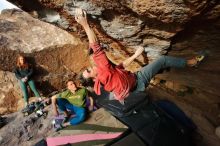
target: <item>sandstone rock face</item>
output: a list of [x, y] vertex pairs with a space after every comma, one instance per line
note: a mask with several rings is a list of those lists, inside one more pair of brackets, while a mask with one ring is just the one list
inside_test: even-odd
[[215, 133], [218, 137], [219, 139], [220, 137], [220, 127], [218, 127], [215, 129]]
[[131, 9], [135, 12], [140, 15], [147, 16], [148, 18], [155, 19], [159, 20], [163, 22], [168, 23], [176, 22], [180, 24], [187, 22], [193, 15], [197, 15], [200, 13], [196, 13], [197, 10], [203, 8], [207, 3], [207, 1], [205, 0], [201, 1], [197, 0], [191, 1], [190, 2], [182, 0], [160, 0], [156, 1], [152, 0], [143, 0], [145, 1], [131, 0], [132, 1], [125, 0], [125, 5]]
[[[100, 21], [100, 26], [108, 36], [121, 42], [126, 45], [141, 45], [150, 48], [146, 51], [150, 54], [155, 54], [155, 48], [157, 51], [157, 58], [161, 54], [165, 54], [170, 46], [171, 39], [175, 34], [183, 29], [183, 25], [189, 22], [195, 17], [199, 17], [205, 15], [211, 17], [217, 17], [219, 13], [218, 1], [214, 0], [211, 1], [203, 0], [202, 1], [198, 0], [189, 1], [179, 0], [172, 1], [166, 0], [167, 1], [161, 0], [158, 1], [148, 0], [141, 1], [137, 0], [125, 0], [119, 1], [115, 0], [109, 1], [93, 0], [88, 2], [86, 1], [75, 1], [74, 3], [71, 1], [65, 1], [64, 3], [65, 7], [63, 8], [68, 14], [73, 16], [74, 7], [80, 7], [88, 11], [88, 12], [92, 17], [92, 19]], [[149, 54], [149, 58], [154, 59]], [[158, 41], [158, 43], [154, 42]]]
[[[218, 73], [220, 69], [218, 65], [217, 65], [219, 61], [219, 52], [218, 47], [219, 49], [220, 35], [218, 31], [217, 31], [220, 27], [220, 21], [218, 20], [213, 23], [209, 22], [203, 23], [204, 24], [196, 27], [198, 28], [193, 28], [193, 29], [188, 27], [185, 32], [177, 36], [176, 37], [176, 42], [177, 43], [173, 44], [172, 51], [170, 51], [170, 55], [179, 56], [188, 56], [186, 57], [191, 58], [194, 56], [204, 52], [208, 55], [205, 61], [201, 63], [201, 65], [196, 69], [194, 68], [189, 71], [180, 71], [177, 76], [175, 73], [171, 76], [165, 74], [160, 76], [166, 76], [171, 79], [172, 78], [182, 83], [190, 86], [194, 88], [198, 88], [205, 91], [210, 93], [219, 97], [220, 93], [218, 89], [219, 81], [214, 79], [217, 78], [219, 74]], [[186, 39], [190, 37], [190, 42]], [[180, 50], [184, 49], [184, 51]], [[191, 24], [194, 25], [196, 24]]]
[[[162, 54], [166, 54], [173, 36], [184, 28], [184, 25], [195, 18], [199, 17], [199, 19], [208, 18], [217, 18], [219, 14], [219, 9], [218, 0], [210, 0], [212, 1], [204, 0], [195, 0], [191, 1], [179, 0], [172, 1], [166, 0], [152, 1], [154, 0], [146, 0], [142, 1], [136, 0], [125, 0], [119, 1], [115, 0], [107, 1], [96, 0], [86, 1], [74, 1], [70, 0], [62, 1], [40, 1], [39, 8], [32, 8], [36, 10], [40, 9], [39, 14], [44, 6], [61, 10], [66, 13], [61, 15], [60, 20], [57, 20], [57, 25], [68, 30], [80, 32], [79, 28], [75, 24], [72, 20], [74, 16], [75, 7], [80, 7], [88, 11], [92, 21], [96, 21], [96, 26], [98, 20], [98, 27], [103, 30], [99, 37], [100, 39], [108, 37], [112, 38], [106, 42], [110, 43], [116, 40], [123, 44], [127, 46], [132, 45], [141, 45], [147, 47], [146, 51], [150, 54], [153, 54], [154, 57], [148, 56], [151, 60], [156, 58]], [[28, 5], [30, 8], [30, 2], [23, 2], [19, 1], [20, 5], [23, 6], [23, 9], [28, 9]], [[51, 21], [45, 18], [44, 20]], [[160, 43], [155, 43], [156, 40]], [[156, 49], [156, 52], [152, 51]]]
[[18, 50], [25, 53], [30, 53], [35, 51], [39, 51], [49, 46], [61, 46], [66, 44], [70, 44], [77, 45], [78, 41], [71, 36], [71, 35], [64, 31], [56, 27], [46, 23], [43, 23], [40, 21], [31, 17], [30, 15], [24, 12], [17, 10], [12, 10], [10, 11], [3, 12], [0, 16], [0, 25], [1, 23], [0, 30], [1, 28], [0, 33], [1, 44], [0, 44], [2, 48], [7, 48], [11, 50]]
[[[19, 84], [18, 80], [15, 77], [14, 73], [9, 71], [2, 71], [1, 69], [0, 74], [0, 110], [0, 114], [4, 114], [14, 112], [18, 110], [19, 110], [24, 107], [23, 95], [22, 94]], [[1, 56], [3, 57], [2, 54]]]
[[14, 112], [18, 110], [17, 108], [17, 104], [21, 99], [22, 95], [18, 82], [13, 73], [6, 71], [0, 71], [0, 114], [9, 113]]
[[[145, 54], [138, 58], [129, 70], [136, 71], [142, 66], [156, 59], [162, 54], [167, 54], [180, 57], [191, 58], [198, 54], [205, 49], [209, 57], [197, 68], [186, 68], [181, 70], [173, 69], [167, 71], [157, 76], [153, 83], [154, 86], [150, 89], [152, 98], [163, 99], [166, 94], [166, 98], [178, 104], [193, 120], [198, 126], [198, 130], [204, 139], [197, 145], [218, 145], [219, 141], [214, 134], [215, 127], [220, 126], [220, 102], [219, 81], [220, 75], [219, 60], [220, 24], [219, 20], [220, 12], [220, 7], [219, 0], [159, 0], [155, 1], [151, 0], [104, 0], [92, 0], [88, 1], [84, 0], [79, 1], [67, 0], [55, 0], [51, 1], [45, 0], [39, 0], [38, 4], [41, 9], [25, 4], [31, 1], [25, 1], [11, 0], [22, 7], [25, 10], [37, 12], [39, 19], [50, 22], [51, 19], [46, 14], [51, 12], [43, 10], [46, 6], [47, 9], [51, 8], [57, 11], [59, 15], [53, 23], [61, 28], [71, 32], [72, 36], [63, 31], [58, 33], [51, 31], [61, 31], [57, 28], [46, 23], [39, 24], [44, 31], [34, 24], [36, 20], [32, 18], [27, 19], [30, 21], [24, 20], [25, 24], [23, 28], [30, 28], [33, 24], [40, 32], [27, 29], [48, 39], [45, 39], [39, 39], [35, 35], [26, 41], [20, 41], [19, 36], [23, 37], [28, 35], [20, 35], [21, 31], [17, 31], [18, 25], [15, 25], [14, 20], [18, 21], [20, 18], [24, 19], [19, 12], [15, 11], [10, 15], [6, 13], [0, 29], [4, 32], [0, 39], [1, 46], [5, 46], [0, 52], [1, 57], [0, 60], [0, 69], [6, 71], [12, 71], [14, 63], [14, 55], [18, 54], [18, 49], [22, 52], [29, 52], [28, 56], [36, 66], [38, 76], [37, 81], [38, 87], [46, 88], [49, 92], [63, 87], [63, 82], [67, 77], [79, 72], [84, 67], [89, 65], [88, 58], [86, 51], [88, 44], [84, 43], [86, 37], [85, 33], [79, 25], [77, 25], [74, 19], [74, 13], [75, 7], [81, 7], [88, 11], [88, 18], [98, 37], [105, 47], [108, 56], [115, 64], [119, 63], [135, 51], [130, 45], [140, 45], [145, 47]], [[46, 31], [50, 29], [53, 37], [47, 38]], [[41, 14], [42, 11], [46, 16], [42, 19]], [[21, 49], [24, 47], [28, 48], [26, 51]], [[31, 43], [37, 45], [32, 48]], [[163, 94], [159, 94], [158, 87]], [[79, 36], [84, 42], [79, 41]], [[46, 46], [44, 41], [48, 40]], [[61, 47], [51, 47], [55, 45]], [[39, 42], [38, 46], [36, 40]], [[33, 53], [34, 50], [38, 51]], [[30, 23], [30, 26], [26, 26]]]
[[[186, 104], [180, 107], [185, 111], [189, 110], [189, 115], [194, 114], [194, 116], [191, 116], [194, 122], [196, 122], [198, 127], [199, 127], [199, 131], [204, 138], [202, 141], [208, 145], [218, 145], [219, 139], [212, 133], [215, 131], [215, 127], [219, 125], [220, 121], [220, 109], [219, 102], [220, 104], [219, 79], [219, 73], [220, 69], [219, 64], [219, 59], [220, 51], [219, 53], [220, 31], [216, 31], [220, 29], [220, 21], [218, 20], [213, 22], [203, 21], [202, 26], [197, 24], [202, 22], [192, 23], [187, 27], [186, 27], [184, 31], [176, 36], [175, 42], [172, 46], [172, 50], [170, 50], [169, 55], [190, 58], [203, 52], [207, 52], [207, 58], [196, 68], [188, 68], [180, 70], [176, 69], [172, 69], [168, 72], [163, 73], [156, 76], [156, 78], [164, 82], [156, 85], [161, 86], [172, 95], [167, 95], [166, 99], [168, 99], [177, 103]], [[156, 91], [152, 91], [151, 95], [156, 94], [155, 96], [160, 99], [164, 99], [165, 95], [157, 95]], [[190, 110], [190, 106], [194, 108], [200, 112], [201, 116], [199, 118], [194, 110]], [[170, 97], [174, 95], [174, 98]]]

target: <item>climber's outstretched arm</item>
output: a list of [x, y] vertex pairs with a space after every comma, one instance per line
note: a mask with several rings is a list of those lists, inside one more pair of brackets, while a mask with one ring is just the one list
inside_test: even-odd
[[88, 37], [90, 45], [89, 47], [93, 50], [93, 59], [97, 67], [98, 66], [100, 68], [111, 68], [111, 64], [106, 56], [106, 55], [101, 46], [99, 45], [97, 37], [93, 30], [89, 25], [87, 19], [85, 10], [80, 9], [82, 8], [77, 8], [75, 14], [75, 18], [78, 23], [83, 27]]
[[98, 41], [98, 40], [94, 32], [91, 27], [90, 27], [88, 23], [86, 14], [85, 10], [83, 10], [80, 8], [76, 8], [75, 15], [75, 19], [84, 29], [88, 37], [90, 45], [91, 44], [92, 44]]

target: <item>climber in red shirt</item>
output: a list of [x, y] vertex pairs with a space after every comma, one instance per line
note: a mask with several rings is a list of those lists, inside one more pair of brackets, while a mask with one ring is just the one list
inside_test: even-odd
[[105, 53], [99, 44], [96, 36], [94, 32], [90, 27], [88, 23], [85, 11], [77, 7], [75, 15], [75, 19], [84, 29], [89, 39], [90, 47], [93, 51], [93, 57], [95, 64], [95, 66], [86, 69], [82, 74], [83, 78], [87, 79], [92, 78], [95, 83], [94, 86], [94, 91], [99, 95], [101, 94], [100, 87], [103, 86], [106, 91], [113, 92], [115, 99], [123, 102], [126, 97], [128, 96], [130, 91], [144, 91], [147, 85], [149, 85], [150, 81], [161, 69], [169, 67], [173, 67], [182, 68], [186, 66], [193, 66], [197, 64], [205, 57], [201, 56], [188, 60], [182, 58], [178, 58], [169, 56], [162, 56], [157, 60], [150, 64], [145, 66], [139, 71], [135, 73], [132, 73], [123, 69], [127, 66], [145, 50], [142, 46], [136, 47], [136, 52], [130, 57], [120, 64], [116, 66], [112, 65], [112, 64], [107, 57]]

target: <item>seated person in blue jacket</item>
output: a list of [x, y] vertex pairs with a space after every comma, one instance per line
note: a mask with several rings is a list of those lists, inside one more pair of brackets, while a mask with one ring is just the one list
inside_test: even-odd
[[24, 56], [20, 55], [19, 55], [17, 59], [16, 67], [14, 71], [16, 78], [19, 80], [20, 86], [21, 87], [25, 102], [25, 104], [27, 107], [29, 103], [28, 98], [28, 92], [27, 88], [28, 84], [30, 88], [34, 93], [35, 97], [38, 97], [41, 102], [41, 98], [39, 93], [36, 88], [35, 84], [32, 78], [33, 70], [32, 66], [27, 62]]
[[86, 116], [86, 103], [88, 99], [90, 104], [88, 108], [88, 109], [92, 109], [93, 107], [93, 101], [92, 97], [88, 97], [87, 94], [87, 89], [85, 88], [78, 88], [75, 83], [71, 80], [67, 80], [66, 82], [67, 90], [66, 90], [63, 92], [56, 95], [52, 96], [52, 103], [54, 114], [55, 116], [59, 116], [59, 113], [57, 107], [57, 105], [59, 109], [64, 112], [64, 116], [67, 117], [72, 116], [70, 115], [72, 114], [76, 114], [72, 117], [70, 117], [70, 118], [69, 122], [64, 123], [62, 126], [67, 127], [65, 126], [72, 125], [76, 125], [84, 121]]

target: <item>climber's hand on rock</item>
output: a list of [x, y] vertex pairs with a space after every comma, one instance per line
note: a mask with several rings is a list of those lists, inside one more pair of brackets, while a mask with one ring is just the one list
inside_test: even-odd
[[87, 16], [85, 15], [87, 15], [85, 10], [84, 10], [80, 8], [76, 8], [75, 13], [75, 19], [78, 23], [84, 27], [88, 25], [87, 18]]

